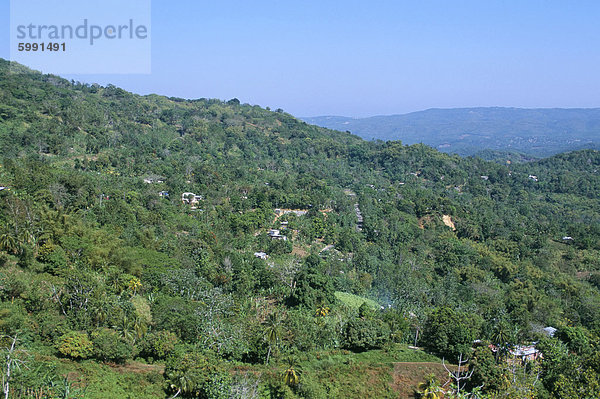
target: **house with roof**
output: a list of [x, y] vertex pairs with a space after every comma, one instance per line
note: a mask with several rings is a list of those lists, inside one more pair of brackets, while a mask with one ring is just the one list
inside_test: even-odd
[[149, 175], [143, 179], [144, 183], [149, 184], [155, 184], [164, 183], [164, 182], [166, 178], [163, 176], [153, 175]]
[[205, 198], [201, 195], [197, 195], [193, 193], [189, 192], [186, 192], [182, 194], [181, 199], [182, 203], [190, 206], [191, 209], [197, 209], [197, 204]]
[[288, 214], [294, 214], [297, 216], [303, 216], [307, 214], [309, 210], [295, 209], [280, 209], [278, 208], [274, 210], [274, 211], [277, 217]]
[[281, 234], [279, 229], [270, 229], [267, 234], [273, 239], [281, 240], [286, 241], [287, 239], [287, 237], [286, 236]]
[[529, 345], [518, 345], [510, 349], [509, 353], [517, 359], [519, 359], [523, 363], [530, 361], [537, 361], [543, 359], [542, 353], [536, 347], [536, 343]]
[[[512, 346], [508, 348], [508, 353], [510, 356], [506, 359], [508, 363], [509, 362], [520, 361], [518, 362], [524, 363], [532, 361], [540, 361], [543, 357], [542, 352], [538, 349], [536, 347], [537, 342], [534, 342], [528, 345], [518, 345]], [[493, 353], [497, 353], [500, 349], [499, 347], [493, 344], [489, 344], [488, 346]], [[479, 344], [483, 342], [481, 341], [476, 343]]]

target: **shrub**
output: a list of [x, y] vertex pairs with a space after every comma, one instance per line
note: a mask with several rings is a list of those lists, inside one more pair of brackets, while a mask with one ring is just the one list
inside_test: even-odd
[[132, 346], [121, 337], [119, 335], [116, 331], [106, 328], [95, 331], [92, 335], [92, 340], [94, 347], [94, 356], [98, 359], [104, 361], [112, 361], [117, 363], [121, 363], [130, 358], [131, 358], [133, 350]]
[[143, 341], [140, 344], [140, 350], [142, 355], [146, 357], [151, 357], [155, 359], [164, 359], [174, 350], [175, 346], [178, 342], [178, 338], [175, 333], [168, 331], [160, 331], [156, 333], [150, 333], [145, 336]]
[[165, 377], [169, 385], [169, 390], [174, 393], [180, 391], [182, 397], [190, 397], [215, 398], [229, 397], [229, 393], [231, 384], [231, 378], [221, 366], [218, 360], [213, 357], [210, 353], [202, 353], [187, 347], [179, 346], [167, 359], [165, 367]]
[[60, 270], [65, 270], [68, 264], [68, 259], [66, 254], [63, 248], [57, 245], [50, 243], [44, 243], [40, 248], [38, 252], [38, 260], [46, 264], [45, 268], [48, 273], [55, 274], [59, 274]]
[[304, 306], [309, 309], [316, 309], [318, 305], [329, 306], [335, 303], [336, 299], [333, 284], [329, 276], [325, 275], [310, 267], [300, 271], [296, 278], [296, 288], [293, 295], [290, 299], [290, 304], [296, 306]]
[[347, 323], [345, 331], [345, 347], [354, 351], [363, 351], [371, 349], [380, 348], [387, 342], [389, 341], [390, 335], [390, 329], [387, 323], [385, 323], [379, 320], [363, 319], [358, 318], [350, 321]]
[[63, 335], [59, 338], [56, 346], [59, 352], [64, 355], [76, 359], [85, 359], [89, 357], [93, 354], [93, 344], [89, 339], [87, 332], [80, 332], [72, 331]]
[[45, 311], [47, 312], [41, 312], [36, 315], [35, 319], [37, 327], [37, 332], [46, 342], [50, 343], [56, 342], [60, 337], [69, 332], [68, 324], [65, 318], [53, 312]]
[[450, 359], [456, 359], [460, 353], [466, 354], [470, 353], [472, 343], [478, 332], [478, 328], [480, 319], [471, 314], [469, 315], [458, 312], [448, 307], [442, 307], [434, 310], [429, 316], [426, 323], [421, 340], [426, 348], [431, 352], [437, 355]]

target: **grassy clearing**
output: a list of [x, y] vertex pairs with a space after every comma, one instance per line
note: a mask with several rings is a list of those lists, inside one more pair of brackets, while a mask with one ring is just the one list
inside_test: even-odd
[[322, 397], [361, 398], [396, 398], [411, 394], [416, 386], [427, 374], [434, 372], [439, 375], [443, 373], [443, 368], [440, 359], [422, 351], [409, 349], [404, 345], [391, 345], [385, 349], [356, 353], [343, 350], [324, 351], [300, 355], [299, 363], [303, 371], [300, 385], [297, 392], [300, 396], [318, 398]]
[[128, 398], [156, 398], [164, 399], [164, 380], [162, 374], [163, 370], [162, 366], [147, 365], [132, 361], [122, 365], [112, 365], [99, 363], [89, 360], [77, 362], [65, 359], [61, 359], [46, 357], [40, 364], [40, 372], [52, 370], [53, 374], [67, 379], [63, 381], [56, 381], [61, 385], [66, 383], [74, 397], [85, 397], [85, 399]]
[[[441, 379], [445, 374], [439, 358], [419, 350], [408, 349], [406, 345], [393, 344], [383, 349], [356, 353], [345, 350], [318, 351], [299, 354], [297, 358], [301, 371], [301, 383], [293, 390], [286, 389], [290, 397], [321, 398], [339, 397], [344, 398], [387, 398], [410, 397], [415, 387], [428, 374], [433, 372]], [[67, 376], [73, 392], [82, 395], [87, 399], [124, 398], [165, 398], [163, 373], [165, 367], [160, 364], [148, 364], [132, 361], [122, 365], [102, 364], [88, 360], [79, 362], [48, 357], [42, 362], [58, 375]], [[283, 358], [274, 358], [269, 365], [232, 364], [231, 374], [249, 374], [255, 376], [265, 388], [270, 383], [281, 383], [282, 370], [286, 367]]]
[[370, 307], [374, 309], [379, 309], [380, 305], [376, 301], [360, 296], [349, 293], [337, 291], [335, 293], [336, 298], [345, 305], [351, 308], [358, 309], [364, 302]]

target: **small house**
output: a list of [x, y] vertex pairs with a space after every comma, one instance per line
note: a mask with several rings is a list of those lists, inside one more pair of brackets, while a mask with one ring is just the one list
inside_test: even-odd
[[[530, 345], [517, 345], [512, 347], [508, 349], [508, 353], [512, 356], [513, 359], [507, 359], [508, 362], [512, 362], [516, 360], [525, 363], [531, 361], [537, 361], [543, 358], [541, 351], [536, 348], [536, 344], [535, 342]], [[491, 344], [487, 346], [492, 350], [493, 353], [497, 353], [500, 349], [495, 345]]]
[[280, 230], [276, 229], [271, 229], [270, 231], [269, 229], [268, 235], [273, 239], [282, 240], [286, 241], [287, 239], [288, 238], [284, 235], [281, 235]]
[[510, 354], [519, 359], [524, 363], [528, 361], [534, 361], [541, 360], [543, 354], [536, 348], [535, 344], [525, 346], [523, 345], [518, 345], [513, 348], [509, 350]]
[[186, 192], [182, 194], [181, 199], [182, 203], [185, 204], [190, 205], [191, 210], [192, 209], [196, 209], [197, 208], [197, 204], [205, 198], [201, 195], [197, 195], [193, 193], [189, 192]]
[[165, 179], [166, 178], [162, 176], [153, 175], [149, 176], [148, 176], [143, 179], [144, 183], [149, 184], [157, 184], [164, 183]]

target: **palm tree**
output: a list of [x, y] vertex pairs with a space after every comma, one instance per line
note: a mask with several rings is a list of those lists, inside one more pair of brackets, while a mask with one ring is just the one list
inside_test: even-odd
[[138, 278], [134, 277], [132, 277], [128, 283], [128, 287], [132, 292], [134, 296], [137, 294], [138, 288], [139, 290], [142, 286], [142, 284], [141, 282]]
[[176, 390], [175, 394], [168, 399], [173, 399], [180, 395], [180, 393], [189, 393], [192, 389], [193, 383], [189, 375], [187, 375], [184, 370], [183, 372], [173, 378], [170, 387], [172, 390]]
[[118, 325], [112, 328], [116, 329], [120, 337], [124, 339], [129, 342], [133, 342], [135, 339], [134, 335], [131, 329], [132, 329], [132, 324], [129, 320], [129, 318], [125, 315], [124, 315], [119, 322]]
[[505, 325], [502, 321], [496, 325], [496, 326], [491, 338], [493, 343], [497, 346], [496, 357], [496, 361], [501, 356], [505, 355], [508, 348], [509, 344], [510, 337]]
[[330, 308], [322, 304], [321, 304], [317, 307], [315, 315], [317, 317], [325, 317], [329, 314], [330, 310]]
[[298, 363], [295, 357], [289, 356], [286, 363], [286, 368], [282, 374], [285, 384], [289, 386], [294, 386], [298, 384], [300, 379], [300, 375], [302, 372], [301, 368]]
[[13, 235], [7, 232], [4, 232], [4, 233], [0, 235], [0, 249], [4, 250], [4, 251], [16, 254], [18, 253], [19, 246], [17, 242], [17, 241]]
[[32, 233], [31, 229], [24, 229], [18, 237], [18, 241], [21, 247], [28, 245], [32, 248], [34, 257], [37, 256], [38, 250], [38, 240], [36, 236]]
[[265, 326], [264, 337], [268, 343], [269, 346], [266, 360], [266, 364], [268, 364], [273, 347], [277, 348], [278, 342], [280, 338], [281, 333], [281, 329], [279, 319], [276, 313], [272, 313], [265, 322]]
[[136, 339], [140, 339], [144, 337], [148, 329], [148, 327], [145, 321], [141, 317], [137, 316], [134, 320], [133, 325], [133, 329], [135, 333], [135, 337]]
[[504, 325], [504, 323], [498, 323], [495, 328], [491, 338], [493, 343], [497, 345], [503, 345], [507, 343], [509, 339], [509, 338], [508, 334]]
[[19, 242], [23, 244], [34, 244], [36, 243], [36, 239], [34, 235], [28, 230], [23, 230], [19, 235]]
[[438, 399], [442, 397], [443, 392], [434, 374], [431, 374], [426, 377], [426, 381], [422, 382], [419, 384], [416, 392], [419, 398], [426, 399]]
[[108, 319], [109, 313], [108, 305], [104, 303], [102, 303], [97, 306], [93, 308], [94, 319], [96, 322], [96, 327], [98, 327]]

